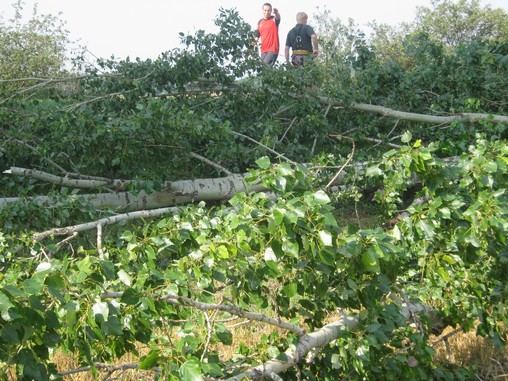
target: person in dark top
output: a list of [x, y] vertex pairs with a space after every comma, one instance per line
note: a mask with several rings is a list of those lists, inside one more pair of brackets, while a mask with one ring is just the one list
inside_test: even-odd
[[263, 12], [263, 18], [259, 21], [254, 35], [255, 39], [255, 44], [261, 43], [261, 59], [268, 65], [272, 66], [277, 60], [280, 46], [278, 30], [281, 18], [277, 8], [273, 8], [273, 16], [272, 13], [272, 5], [269, 3], [264, 3], [262, 8]]
[[[285, 56], [286, 62], [294, 67], [302, 66], [306, 60], [311, 60], [317, 57], [319, 52], [317, 35], [311, 26], [307, 25], [308, 15], [304, 12], [297, 12], [296, 19], [297, 23], [295, 27], [291, 29], [288, 33], [285, 45]], [[290, 59], [290, 47], [292, 49], [291, 62]]]

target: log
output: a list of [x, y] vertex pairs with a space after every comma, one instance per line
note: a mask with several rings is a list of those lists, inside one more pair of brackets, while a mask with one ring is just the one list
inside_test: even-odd
[[[277, 375], [300, 362], [312, 351], [318, 351], [326, 345], [343, 336], [345, 332], [352, 330], [357, 330], [359, 325], [359, 318], [357, 314], [356, 316], [343, 316], [338, 320], [323, 327], [313, 332], [302, 336], [295, 347], [289, 349], [284, 352], [286, 360], [284, 361], [276, 359], [268, 361], [233, 377], [228, 378], [227, 381], [256, 380], [273, 379], [273, 374]], [[403, 303], [400, 308], [400, 312], [408, 322], [421, 314], [425, 314], [432, 321], [437, 321], [435, 310], [430, 307], [421, 304]]]
[[[136, 194], [129, 192], [99, 193], [75, 195], [69, 196], [70, 199], [74, 197], [88, 203], [96, 208], [105, 208], [110, 207], [127, 211], [152, 209], [185, 204], [186, 203], [204, 201], [217, 201], [231, 199], [236, 193], [255, 191], [253, 192], [266, 191], [265, 187], [259, 183], [249, 184], [244, 181], [249, 174], [237, 174], [219, 178], [210, 178], [164, 182], [162, 191], [148, 193], [141, 191]], [[55, 184], [68, 187], [97, 188], [103, 186], [118, 186], [123, 187], [129, 182], [124, 180], [89, 180], [67, 179], [39, 171], [13, 167], [3, 173], [32, 177]], [[43, 196], [38, 196], [26, 199], [43, 207], [51, 207], [58, 206], [53, 197]], [[22, 198], [11, 197], [7, 198], [0, 198], [0, 209], [13, 202], [20, 201]]]

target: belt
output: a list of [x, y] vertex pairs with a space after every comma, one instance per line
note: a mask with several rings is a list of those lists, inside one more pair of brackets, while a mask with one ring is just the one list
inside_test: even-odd
[[307, 50], [295, 50], [294, 49], [293, 54], [298, 55], [304, 55], [311, 54], [311, 52]]

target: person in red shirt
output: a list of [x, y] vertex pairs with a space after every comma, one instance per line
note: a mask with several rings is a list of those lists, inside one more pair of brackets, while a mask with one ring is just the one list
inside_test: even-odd
[[268, 65], [272, 66], [277, 61], [279, 50], [279, 39], [278, 30], [281, 18], [277, 8], [273, 8], [273, 16], [272, 13], [272, 5], [269, 3], [264, 3], [262, 8], [263, 14], [263, 18], [259, 21], [254, 35], [256, 44], [261, 43], [261, 59]]

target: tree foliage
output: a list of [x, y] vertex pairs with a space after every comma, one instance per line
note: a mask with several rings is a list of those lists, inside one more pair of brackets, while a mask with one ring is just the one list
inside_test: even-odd
[[448, 46], [453, 47], [474, 42], [478, 40], [497, 41], [508, 41], [508, 14], [501, 8], [493, 9], [488, 5], [482, 8], [478, 0], [460, 0], [455, 2], [450, 0], [432, 0], [432, 8], [422, 7], [417, 7], [416, 30], [426, 33]]
[[[4, 168], [23, 167], [58, 175], [65, 182], [46, 183], [35, 177], [0, 176], [0, 197], [21, 196], [21, 200], [0, 207], [0, 369], [21, 379], [51, 379], [87, 370], [95, 376], [104, 371], [111, 375], [131, 367], [160, 374], [163, 379], [183, 380], [248, 378], [330, 380], [345, 377], [356, 379], [466, 379], [474, 371], [435, 361], [432, 337], [448, 325], [488, 337], [497, 348], [505, 346], [508, 302], [507, 200], [508, 149], [504, 119], [506, 113], [507, 41], [472, 41], [452, 49], [422, 33], [404, 36], [400, 61], [383, 60], [358, 29], [344, 39], [342, 25], [322, 36], [329, 55], [300, 70], [263, 66], [250, 45], [252, 31], [235, 10], [222, 10], [217, 20], [219, 32], [181, 36], [186, 48], [164, 52], [156, 60], [117, 61], [103, 59], [69, 79], [78, 84], [73, 94], [45, 90], [51, 79], [21, 90], [3, 87], [0, 111], [0, 159]], [[227, 200], [179, 205], [139, 219], [118, 219], [118, 224], [105, 224], [124, 210], [98, 208], [84, 198], [85, 190], [67, 186], [75, 180], [99, 182], [97, 192], [128, 191], [127, 195], [171, 191], [171, 181], [219, 176], [222, 172], [243, 174], [245, 189]], [[401, 112], [382, 117], [358, 106], [361, 102], [419, 114], [475, 116], [436, 126], [417, 118], [395, 119]], [[56, 369], [54, 351], [64, 352], [77, 358], [80, 369]], [[88, 222], [95, 230], [68, 230], [68, 237], [37, 233]], [[368, 226], [355, 216], [344, 219], [344, 209], [376, 213]], [[57, 207], [30, 201], [40, 193], [50, 197]], [[250, 345], [238, 341], [241, 326], [255, 339]], [[138, 363], [114, 365], [126, 353], [137, 357]], [[184, 196], [200, 196], [196, 189]]]
[[15, 10], [14, 19], [6, 21], [0, 18], [0, 72], [3, 80], [17, 80], [10, 83], [9, 87], [20, 88], [27, 86], [26, 80], [34, 77], [47, 78], [61, 76], [64, 71], [67, 58], [67, 50], [70, 44], [69, 33], [65, 28], [65, 24], [59, 17], [51, 15], [43, 15], [38, 12], [37, 6], [34, 7], [32, 16], [27, 22], [23, 18], [23, 0], [18, 0], [13, 6]]

